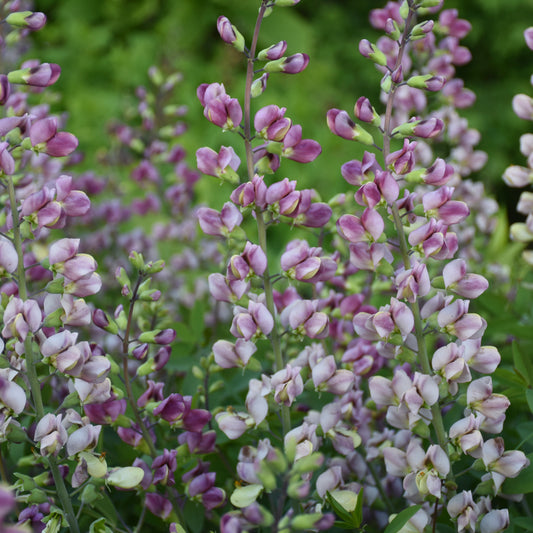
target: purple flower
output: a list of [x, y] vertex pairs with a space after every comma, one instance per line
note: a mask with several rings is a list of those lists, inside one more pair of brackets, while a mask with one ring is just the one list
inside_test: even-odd
[[297, 396], [303, 392], [303, 381], [300, 372], [301, 368], [297, 366], [293, 368], [289, 363], [285, 369], [280, 370], [273, 375], [271, 381], [272, 388], [274, 389], [274, 398], [276, 402], [281, 403], [287, 406], [291, 405]]
[[336, 135], [348, 140], [355, 140], [370, 146], [374, 144], [374, 140], [371, 134], [353, 122], [346, 111], [335, 109], [330, 109], [327, 113], [327, 123], [330, 130]]
[[216, 363], [222, 368], [245, 367], [251, 357], [257, 350], [255, 343], [243, 340], [244, 339], [237, 339], [235, 344], [225, 340], [218, 340], [213, 346], [213, 352]]
[[172, 511], [172, 503], [168, 499], [161, 495], [155, 492], [147, 492], [145, 498], [145, 502], [146, 508], [156, 516], [164, 520], [169, 516]]
[[66, 443], [68, 438], [66, 430], [62, 424], [62, 415], [54, 415], [50, 413], [40, 419], [35, 429], [34, 440], [40, 444], [40, 449], [43, 456], [52, 454], [56, 456]]
[[235, 26], [232, 25], [228, 18], [224, 16], [220, 16], [217, 20], [217, 29], [223, 41], [234, 46], [238, 51], [243, 52], [245, 45], [243, 36], [239, 33]]
[[213, 150], [207, 147], [201, 148], [196, 152], [197, 162], [198, 169], [205, 174], [220, 178], [234, 184], [239, 183], [239, 178], [236, 172], [240, 164], [240, 159], [236, 154], [232, 147], [226, 147], [222, 146], [218, 154]]
[[225, 130], [233, 130], [238, 128], [243, 116], [241, 107], [237, 99], [231, 98], [225, 91], [224, 85], [216, 83], [211, 84], [201, 84], [197, 90], [197, 95], [204, 109], [204, 116], [211, 122]]
[[60, 157], [68, 155], [74, 151], [78, 145], [78, 141], [74, 135], [69, 132], [57, 132], [57, 119], [54, 117], [49, 117], [44, 119], [38, 120], [31, 125], [30, 130], [30, 138], [32, 145], [35, 150], [44, 152], [53, 157]]
[[242, 215], [237, 207], [232, 202], [227, 202], [222, 209], [220, 213], [212, 209], [204, 207], [199, 208], [197, 211], [198, 220], [201, 228], [205, 234], [219, 236], [228, 236], [236, 227], [240, 225], [243, 219]]
[[260, 60], [276, 60], [282, 58], [287, 48], [287, 44], [286, 41], [279, 41], [279, 42], [265, 49], [260, 51], [256, 57]]
[[24, 68], [19, 70], [12, 71], [8, 73], [8, 79], [11, 83], [20, 84], [24, 84], [37, 87], [47, 87], [55, 83], [59, 77], [61, 70], [59, 65], [51, 63], [43, 63], [36, 66]]

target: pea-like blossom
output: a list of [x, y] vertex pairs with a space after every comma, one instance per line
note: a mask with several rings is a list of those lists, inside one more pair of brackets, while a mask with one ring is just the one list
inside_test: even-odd
[[228, 236], [236, 227], [240, 225], [243, 219], [242, 215], [237, 207], [231, 202], [226, 202], [221, 211], [219, 212], [213, 209], [205, 207], [201, 207], [197, 211], [198, 222], [203, 232], [209, 235], [220, 236]]
[[222, 146], [218, 153], [208, 147], [204, 147], [197, 150], [196, 155], [198, 169], [205, 174], [220, 178], [231, 183], [236, 184], [240, 181], [237, 172], [240, 163], [240, 159], [237, 155], [232, 147], [228, 147]]
[[524, 468], [528, 466], [530, 462], [526, 457], [522, 451], [515, 450], [509, 451], [505, 451], [503, 438], [499, 437], [487, 441], [483, 444], [481, 457], [486, 468], [490, 473], [497, 492], [499, 491], [503, 482], [507, 478], [515, 478]]
[[243, 114], [242, 109], [237, 99], [230, 97], [226, 92], [223, 84], [216, 83], [210, 84], [203, 83], [197, 88], [197, 95], [200, 102], [204, 108], [204, 115], [209, 121], [225, 130], [233, 130], [238, 128], [241, 122]]
[[476, 413], [480, 413], [484, 418], [479, 428], [488, 432], [497, 434], [501, 432], [505, 418], [505, 413], [510, 404], [509, 400], [506, 396], [492, 392], [492, 377], [486, 376], [471, 382], [467, 390], [467, 407]]
[[36, 333], [41, 326], [42, 320], [42, 313], [37, 301], [31, 299], [23, 301], [19, 298], [12, 298], [5, 308], [3, 317], [4, 327], [1, 334], [5, 338], [15, 337], [22, 341], [24, 341], [29, 333]]
[[378, 240], [384, 231], [384, 222], [380, 214], [375, 209], [366, 208], [361, 217], [347, 214], [341, 216], [337, 222], [337, 228], [340, 235], [345, 239], [352, 243], [363, 242], [374, 242]]
[[41, 151], [53, 157], [60, 157], [68, 155], [74, 151], [78, 145], [78, 140], [73, 134], [66, 132], [57, 132], [58, 126], [56, 117], [50, 117], [35, 121], [30, 128], [30, 138], [33, 148], [38, 151]]
[[282, 312], [280, 316], [281, 323], [284, 327], [288, 326], [302, 335], [312, 338], [324, 338], [328, 333], [328, 328], [329, 322], [327, 314], [317, 310], [318, 302], [309, 300], [295, 300], [286, 307]]
[[35, 429], [34, 438], [40, 445], [40, 449], [43, 456], [52, 454], [56, 456], [66, 443], [68, 438], [67, 432], [62, 423], [62, 415], [56, 415], [49, 413], [39, 420]]
[[475, 531], [476, 527], [476, 523], [480, 515], [480, 510], [478, 505], [474, 501], [471, 491], [463, 491], [450, 498], [450, 499], [447, 505], [447, 510], [450, 516], [457, 521], [458, 531], [461, 532]]
[[269, 335], [274, 326], [274, 320], [267, 308], [263, 303], [259, 302], [249, 301], [248, 309], [238, 306], [234, 307], [234, 316], [230, 332], [236, 337], [248, 341], [254, 337], [259, 337], [262, 335]]
[[293, 367], [288, 363], [285, 369], [280, 370], [273, 375], [271, 379], [271, 385], [274, 391], [274, 398], [276, 402], [281, 403], [287, 406], [291, 405], [297, 396], [303, 392], [303, 381], [300, 374], [301, 368], [297, 366]]
[[219, 340], [213, 344], [213, 352], [216, 363], [222, 368], [245, 367], [253, 354], [257, 351], [257, 346], [252, 342], [241, 339], [237, 339], [235, 343], [232, 343], [226, 340]]

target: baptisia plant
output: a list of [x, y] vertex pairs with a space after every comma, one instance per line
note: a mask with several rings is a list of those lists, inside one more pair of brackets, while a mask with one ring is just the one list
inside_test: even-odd
[[[127, 524], [132, 515], [138, 532], [148, 519], [145, 511], [122, 517], [106, 493], [113, 489], [135, 492], [134, 497], [160, 519], [177, 524], [186, 498], [211, 510], [224, 502], [224, 492], [215, 485], [215, 476], [206, 462], [190, 462], [188, 458], [212, 452], [215, 433], [202, 431], [212, 415], [192, 404], [192, 397], [165, 389], [160, 373], [170, 359], [171, 347], [176, 335], [159, 290], [152, 286], [152, 277], [163, 269], [163, 261], [145, 260], [141, 254], [131, 250], [127, 268], [118, 267], [115, 274], [124, 303], [116, 305], [111, 315], [91, 305], [90, 300], [103, 286], [94, 257], [89, 253], [91, 242], [71, 219], [83, 216], [85, 223], [94, 218], [88, 196], [80, 187], [94, 190], [95, 181], [90, 175], [76, 179], [63, 172], [64, 165], [77, 160], [71, 155], [79, 143], [74, 135], [63, 131], [63, 121], [49, 113], [48, 104], [34, 105], [39, 93], [58, 80], [60, 66], [31, 60], [1, 77], [3, 115], [0, 119], [1, 181], [3, 193], [1, 255], [2, 366], [0, 380], [2, 463], [1, 473], [4, 483], [10, 483], [12, 492], [3, 491], [2, 525], [7, 532], [9, 515], [16, 513], [19, 525], [9, 530], [56, 531], [132, 531]], [[44, 25], [44, 14], [14, 11], [4, 19], [27, 32]], [[169, 164], [179, 164], [182, 158], [179, 147], [168, 147]], [[146, 157], [166, 151], [161, 145], [147, 149]], [[121, 450], [115, 454], [116, 441], [121, 442]], [[170, 134], [184, 130], [177, 124]], [[123, 454], [128, 444], [134, 453]], [[179, 490], [174, 487], [178, 475], [180, 479]], [[83, 339], [90, 330], [90, 341]], [[164, 433], [168, 438], [157, 440]]]
[[[405, 531], [436, 531], [445, 524], [454, 524], [458, 531], [500, 531], [506, 528], [510, 518], [503, 500], [498, 499], [504, 478], [515, 477], [529, 462], [521, 451], [506, 451], [500, 434], [510, 401], [494, 391], [491, 375], [501, 361], [496, 347], [482, 345], [486, 321], [471, 309], [471, 303], [487, 289], [488, 281], [480, 275], [470, 272], [466, 258], [460, 258], [462, 240], [455, 228], [466, 223], [470, 208], [455, 192], [462, 187], [461, 176], [479, 168], [486, 158], [473, 150], [479, 136], [466, 133], [461, 147], [455, 147], [447, 158], [433, 156], [432, 143], [454, 140], [451, 130], [461, 123], [455, 109], [471, 104], [473, 96], [454, 75], [456, 67], [471, 59], [468, 50], [459, 44], [471, 27], [451, 9], [441, 11], [441, 2], [407, 0], [402, 3], [388, 2], [385, 8], [371, 11], [372, 25], [386, 33], [374, 44], [365, 39], [359, 42], [359, 52], [374, 63], [381, 75], [381, 103], [362, 97], [355, 103], [353, 119], [347, 111], [333, 109], [327, 112], [328, 127], [335, 135], [371, 146], [361, 161], [353, 160], [342, 166], [342, 175], [354, 189], [355, 209], [336, 220], [339, 234], [347, 244], [355, 277], [372, 272], [376, 279], [367, 297], [376, 300], [386, 278], [390, 299], [373, 309], [353, 312], [354, 343], [370, 342], [387, 361], [380, 372], [367, 381], [371, 402], [383, 415], [368, 425], [363, 440], [366, 445], [366, 465], [361, 461], [359, 480], [368, 479], [386, 502], [386, 513], [373, 504], [370, 490], [366, 490], [366, 503], [373, 509], [375, 520], [384, 527], [400, 509], [393, 502], [402, 495], [409, 507], [394, 522]], [[458, 478], [458, 470], [472, 472], [473, 479]], [[384, 468], [368, 461], [382, 458]]]

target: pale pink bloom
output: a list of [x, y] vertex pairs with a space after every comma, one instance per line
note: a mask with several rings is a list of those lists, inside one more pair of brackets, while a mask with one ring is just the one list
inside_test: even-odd
[[393, 257], [391, 252], [386, 244], [382, 243], [375, 243], [369, 244], [365, 242], [360, 242], [350, 245], [350, 263], [359, 269], [364, 270], [374, 271], [383, 259], [392, 264]]
[[332, 492], [336, 489], [343, 485], [342, 471], [340, 466], [332, 466], [322, 473], [318, 477], [316, 481], [316, 489], [318, 494], [321, 498], [325, 498], [326, 492]]
[[0, 376], [0, 401], [2, 405], [12, 410], [17, 415], [23, 412], [24, 408], [25, 408], [27, 399], [25, 390], [13, 381], [12, 381], [5, 376]]
[[490, 374], [494, 372], [500, 363], [501, 357], [497, 349], [492, 346], [481, 346], [481, 339], [471, 339], [462, 342], [463, 351], [463, 356], [469, 366], [476, 371], [485, 374]]
[[91, 383], [81, 379], [74, 379], [74, 387], [79, 396], [82, 403], [102, 403], [111, 398], [111, 381], [107, 378], [100, 382]]
[[287, 364], [286, 368], [278, 371], [271, 377], [271, 385], [274, 392], [274, 398], [276, 402], [281, 403], [287, 406], [291, 405], [297, 396], [303, 392], [303, 381], [300, 372], [301, 368], [297, 366], [293, 368], [290, 364]]
[[317, 311], [318, 301], [304, 300], [296, 300], [291, 303], [282, 311], [280, 316], [281, 324], [285, 327], [289, 326], [290, 328], [299, 332], [311, 338], [324, 338], [328, 333], [329, 320], [327, 314], [323, 312]]
[[454, 343], [449, 344], [438, 348], [433, 355], [431, 362], [433, 369], [444, 378], [449, 385], [451, 394], [455, 394], [458, 390], [457, 383], [463, 383], [471, 381], [471, 374], [467, 363], [464, 358], [464, 348]]
[[274, 321], [272, 316], [264, 304], [258, 302], [250, 301], [247, 309], [237, 306], [234, 310], [234, 317], [230, 331], [235, 337], [244, 338], [247, 342], [254, 337], [270, 334], [274, 326]]
[[512, 104], [513, 109], [516, 115], [520, 118], [528, 120], [533, 120], [533, 99], [525, 94], [518, 94], [513, 97]]
[[481, 520], [480, 525], [480, 533], [499, 533], [505, 530], [510, 525], [509, 513], [508, 509], [500, 509], [498, 510], [492, 510], [487, 513]]
[[503, 175], [503, 180], [508, 186], [513, 187], [519, 188], [524, 187], [530, 184], [533, 180], [533, 173], [530, 168], [524, 167], [517, 165], [512, 165], [507, 167]]
[[67, 455], [72, 456], [84, 450], [91, 450], [97, 446], [102, 425], [95, 426], [88, 424], [76, 430], [68, 436], [67, 447]]
[[345, 239], [352, 243], [363, 242], [376, 242], [382, 234], [384, 229], [384, 221], [377, 211], [367, 207], [360, 218], [353, 215], [342, 215], [337, 222], [337, 228], [340, 235]]
[[18, 256], [15, 248], [12, 242], [6, 238], [0, 235], [0, 268], [4, 269], [7, 273], [13, 273], [17, 269], [18, 263]]
[[214, 299], [220, 301], [224, 301], [230, 303], [235, 303], [242, 298], [243, 295], [248, 292], [251, 282], [237, 279], [231, 280], [219, 273], [211, 273], [208, 278], [208, 283], [210, 292]]
[[457, 299], [442, 309], [439, 313], [437, 319], [440, 328], [449, 333], [456, 336], [463, 341], [470, 339], [480, 338], [483, 334], [487, 326], [486, 322], [480, 315], [473, 313], [468, 313], [469, 301]]
[[255, 343], [243, 340], [244, 339], [238, 339], [234, 344], [226, 340], [218, 340], [213, 346], [213, 352], [216, 363], [222, 368], [245, 367], [251, 357], [257, 350]]
[[483, 444], [481, 457], [486, 468], [491, 474], [497, 493], [506, 478], [513, 478], [517, 477], [521, 470], [529, 465], [529, 461], [522, 451], [515, 450], [509, 451], [505, 451], [504, 446], [504, 440], [500, 437], [488, 440]]
[[484, 419], [479, 428], [492, 433], [500, 433], [503, 427], [503, 423], [505, 419], [505, 413], [510, 404], [509, 400], [505, 395], [492, 393], [492, 379], [487, 376], [471, 382], [467, 390], [467, 407], [472, 410], [483, 415]]
[[1, 334], [5, 338], [15, 337], [22, 341], [25, 340], [29, 332], [36, 333], [41, 326], [42, 320], [42, 313], [37, 302], [31, 299], [24, 301], [19, 298], [12, 298], [7, 305], [4, 311], [3, 320], [5, 324]]
[[466, 272], [466, 262], [462, 259], [456, 259], [446, 264], [443, 270], [443, 275], [444, 283], [446, 288], [465, 298], [474, 299], [481, 295], [488, 287], [488, 281], [481, 275]]
[[319, 449], [321, 442], [316, 433], [317, 424], [306, 422], [304, 420], [303, 424], [289, 431], [285, 436], [284, 441], [285, 451], [293, 447], [295, 450], [294, 462], [300, 458], [306, 456]]
[[197, 213], [199, 224], [203, 232], [210, 235], [227, 237], [236, 227], [240, 225], [243, 219], [242, 215], [237, 207], [232, 202], [227, 202], [223, 207], [220, 213], [212, 209], [204, 207], [199, 208], [196, 213]]
[[419, 298], [427, 295], [431, 289], [431, 285], [426, 265], [417, 261], [413, 261], [411, 269], [405, 270], [404, 268], [396, 273], [395, 281], [395, 285], [397, 289], [397, 299], [405, 299], [413, 304]]
[[476, 522], [480, 515], [480, 510], [477, 504], [474, 502], [471, 491], [462, 491], [451, 498], [448, 503], [447, 510], [450, 516], [457, 521], [458, 532], [462, 532], [475, 531], [476, 527]]
[[450, 427], [449, 434], [450, 439], [457, 445], [460, 446], [464, 453], [476, 458], [482, 457], [481, 456], [483, 442], [482, 433], [478, 430], [483, 417], [475, 417], [472, 413], [466, 417], [456, 422]]
[[269, 380], [266, 376], [263, 376], [262, 382], [256, 379], [251, 379], [249, 383], [249, 390], [247, 395], [245, 404], [248, 411], [254, 420], [256, 426], [260, 424], [266, 417], [268, 413], [268, 402], [265, 397], [271, 392], [271, 386]]
[[221, 430], [231, 440], [235, 440], [244, 434], [246, 430], [254, 426], [255, 422], [253, 418], [246, 413], [240, 412], [220, 412], [214, 417]]
[[68, 438], [67, 432], [62, 423], [62, 415], [56, 415], [49, 413], [40, 419], [35, 429], [34, 440], [40, 444], [40, 448], [42, 456], [52, 454], [56, 456], [66, 443]]

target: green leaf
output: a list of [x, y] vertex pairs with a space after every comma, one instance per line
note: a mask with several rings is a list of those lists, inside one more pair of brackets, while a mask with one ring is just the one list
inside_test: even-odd
[[237, 507], [242, 508], [246, 507], [254, 503], [263, 490], [263, 486], [259, 484], [252, 484], [241, 487], [239, 487], [231, 494], [230, 500], [233, 505]]
[[513, 521], [514, 525], [518, 526], [526, 530], [527, 531], [533, 531], [533, 523], [530, 518], [522, 517], [516, 517], [518, 518], [513, 518]]
[[528, 357], [524, 357], [520, 351], [516, 342], [513, 342], [512, 345], [513, 363], [514, 362], [515, 369], [524, 380], [529, 387], [533, 381], [533, 368], [530, 361]]
[[526, 399], [531, 413], [533, 413], [533, 389], [526, 389], [525, 394], [526, 392]]
[[420, 509], [422, 505], [417, 505], [406, 508], [402, 511], [392, 520], [384, 531], [384, 533], [397, 533]]
[[178, 323], [174, 325], [175, 332], [176, 330], [177, 339], [182, 342], [188, 344], [195, 344], [195, 336], [191, 330], [189, 326], [183, 323]]
[[194, 337], [195, 342], [199, 342], [202, 340], [204, 329], [204, 319], [205, 311], [204, 302], [201, 300], [197, 300], [194, 305], [190, 314], [189, 323], [191, 332]]
[[516, 478], [512, 479], [506, 479], [502, 487], [502, 494], [525, 494], [533, 492], [533, 453], [526, 455], [530, 462], [529, 466], [522, 470]]

